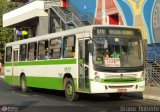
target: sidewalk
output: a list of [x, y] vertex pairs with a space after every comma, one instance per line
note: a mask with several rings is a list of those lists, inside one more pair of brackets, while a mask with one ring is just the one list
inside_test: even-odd
[[142, 93], [125, 93], [124, 96], [135, 97], [139, 98], [150, 99], [160, 101], [160, 87], [146, 87], [144, 92]]
[[1, 67], [0, 78], [4, 78], [4, 66]]
[[149, 99], [156, 100], [160, 101], [160, 87], [146, 87], [145, 92], [144, 90], [143, 98], [145, 99]]

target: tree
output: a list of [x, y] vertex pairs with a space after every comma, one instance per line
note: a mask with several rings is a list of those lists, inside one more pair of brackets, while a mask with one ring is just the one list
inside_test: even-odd
[[4, 57], [4, 54], [5, 44], [9, 42], [13, 41], [13, 37], [14, 33], [13, 32], [13, 28], [3, 28], [3, 23], [2, 19], [3, 15], [4, 14], [8, 12], [14, 8], [16, 7], [16, 3], [12, 2], [7, 2], [7, 0], [0, 0], [0, 56], [1, 56], [0, 59], [0, 61], [3, 56]]

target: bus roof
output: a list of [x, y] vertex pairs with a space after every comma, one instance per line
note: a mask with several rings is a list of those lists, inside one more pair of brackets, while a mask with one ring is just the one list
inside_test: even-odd
[[7, 42], [6, 47], [17, 45], [22, 44], [33, 42], [34, 42], [42, 40], [46, 40], [52, 38], [61, 37], [65, 36], [70, 35], [81, 33], [92, 32], [93, 27], [109, 27], [107, 28], [112, 27], [113, 27], [117, 28], [115, 27], [122, 28], [133, 28], [135, 27], [126, 26], [108, 25], [110, 26], [104, 25], [88, 25], [90, 26], [86, 26], [77, 28], [64, 31], [53, 33], [39, 36], [31, 38], [26, 39], [13, 42], [8, 43]]

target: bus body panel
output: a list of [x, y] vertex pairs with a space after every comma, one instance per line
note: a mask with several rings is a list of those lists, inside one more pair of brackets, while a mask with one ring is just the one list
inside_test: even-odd
[[[52, 65], [53, 64], [47, 65], [46, 64], [50, 62], [51, 64], [57, 60], [40, 61], [36, 61], [31, 63], [32, 62], [19, 62], [16, 67], [17, 67], [17, 74], [14, 74], [14, 77], [16, 81], [12, 82], [14, 81], [11, 82], [12, 78], [11, 72], [6, 74], [6, 81], [9, 83], [13, 83], [13, 85], [20, 85], [20, 76], [23, 72], [25, 74], [27, 81], [27, 86], [30, 87], [44, 88], [49, 89], [53, 89], [62, 90], [63, 88], [62, 83], [63, 85], [63, 77], [65, 73], [70, 73], [72, 75], [73, 79], [77, 79], [76, 73], [77, 74], [76, 70], [77, 68], [75, 58], [73, 64], [72, 63], [64, 64]], [[10, 70], [11, 68], [12, 67], [8, 66], [6, 67], [6, 71]], [[65, 63], [66, 60], [61, 60], [61, 62]], [[68, 62], [74, 60], [72, 59], [68, 59]], [[14, 83], [17, 82], [19, 83]]]
[[[93, 81], [91, 81], [91, 93], [120, 93], [135, 92], [143, 92], [145, 88], [145, 81], [143, 81], [135, 83], [120, 84], [109, 84], [101, 83]], [[138, 85], [138, 87], [136, 90], [136, 86]]]
[[[102, 72], [93, 71], [92, 74], [92, 78], [90, 79], [91, 89], [91, 93], [110, 93], [127, 92], [143, 92], [145, 87], [145, 81], [143, 80], [141, 80], [141, 76], [143, 72], [144, 71], [137, 72], [121, 73], [116, 73]], [[100, 77], [100, 81], [95, 81], [95, 77], [96, 77], [94, 72], [98, 72], [97, 73], [99, 76]], [[123, 77], [120, 75], [123, 74]]]
[[[144, 91], [145, 83], [145, 81], [140, 81], [141, 75], [143, 71], [136, 72], [120, 73], [114, 73], [95, 71], [94, 68], [92, 53], [89, 53], [89, 62], [88, 66], [89, 70], [89, 89], [87, 90], [84, 89], [82, 90], [79, 89], [79, 80], [80, 82], [79, 75], [79, 61], [80, 63], [79, 56], [78, 41], [79, 39], [88, 38], [92, 38], [92, 31], [94, 26], [95, 28], [95, 25], [90, 25], [92, 26], [88, 26], [71, 30], [55, 33], [37, 37], [7, 44], [6, 47], [13, 46], [18, 46], [21, 44], [27, 44], [32, 42], [36, 42], [44, 40], [49, 40], [53, 38], [62, 37], [70, 35], [75, 35], [76, 39], [76, 46], [75, 57], [70, 59], [71, 58], [65, 58], [61, 57], [60, 59], [38, 60], [31, 61], [9, 62], [5, 62], [5, 81], [9, 83], [10, 84], [16, 85], [20, 85], [20, 76], [23, 72], [25, 74], [27, 81], [27, 86], [30, 87], [43, 88], [50, 89], [63, 90], [63, 79], [65, 74], [68, 73], [73, 77], [76, 92], [97, 93], [107, 93], [128, 92], [140, 92]], [[129, 81], [124, 83], [124, 82], [113, 82], [110, 80], [116, 77], [108, 77], [109, 75], [114, 76], [114, 75], [118, 75], [120, 76], [121, 73], [124, 76], [128, 74], [135, 74], [137, 75], [133, 78], [137, 78], [137, 81], [131, 83]], [[101, 81], [99, 82], [95, 81], [95, 72], [97, 72], [99, 76]], [[111, 83], [103, 81], [108, 78]], [[120, 80], [123, 78], [119, 77], [118, 78]], [[124, 27], [122, 26], [122, 28], [127, 28], [129, 27]], [[117, 27], [115, 26], [111, 26], [115, 28]], [[107, 27], [105, 26], [100, 26], [103, 27]]]

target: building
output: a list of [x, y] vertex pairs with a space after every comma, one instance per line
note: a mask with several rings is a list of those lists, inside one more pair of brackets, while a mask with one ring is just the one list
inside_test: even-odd
[[3, 27], [10, 27], [15, 29], [15, 38], [24, 38], [33, 37], [50, 33], [69, 29], [77, 27], [81, 27], [86, 25], [95, 24], [117, 25], [121, 25], [132, 26], [140, 28], [142, 32], [143, 38], [147, 40], [148, 44], [156, 43], [160, 43], [160, 36], [159, 38], [160, 32], [159, 33], [160, 25], [160, 0], [91, 0], [76, 0], [9, 0], [15, 2], [20, 2], [24, 3], [23, 6], [17, 8], [3, 15]]

